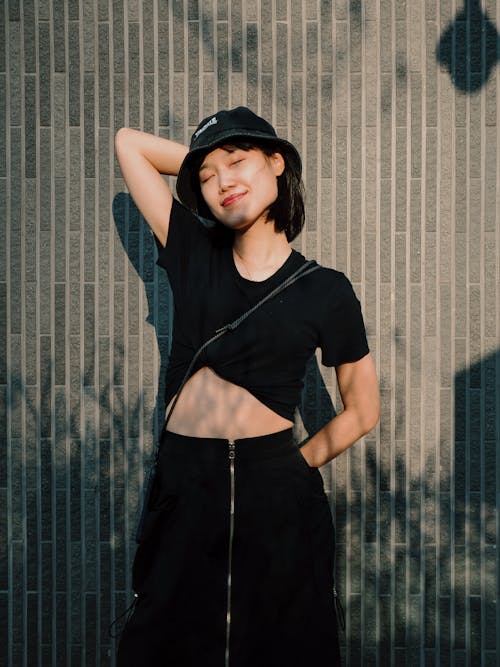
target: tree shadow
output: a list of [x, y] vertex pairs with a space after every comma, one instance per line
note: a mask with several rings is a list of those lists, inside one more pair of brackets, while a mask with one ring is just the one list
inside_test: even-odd
[[[144, 398], [142, 392], [127, 401], [112, 377], [100, 385], [88, 385], [88, 377], [95, 377], [93, 367], [81, 368], [73, 377], [71, 389], [53, 384], [54, 359], [46, 359], [41, 371], [39, 391], [12, 373], [8, 409], [13, 423], [24, 421], [26, 438], [12, 437], [8, 452], [8, 465], [11, 482], [10, 503], [6, 503], [6, 522], [11, 528], [10, 549], [6, 543], [0, 562], [0, 579], [8, 582], [10, 570], [12, 578], [11, 603], [12, 623], [1, 649], [13, 659], [8, 664], [38, 664], [40, 657], [48, 664], [109, 664], [116, 647], [108, 632], [109, 624], [128, 603], [130, 596], [130, 572], [133, 539], [140, 499], [142, 458], [140, 446], [131, 446], [129, 425], [138, 423], [142, 414]], [[125, 349], [117, 345], [114, 360], [123, 367], [126, 363]]]
[[454, 20], [449, 23], [442, 35], [435, 52], [437, 62], [447, 70], [454, 85], [461, 92], [471, 94], [477, 93], [487, 82], [497, 62], [500, 58], [500, 37], [494, 24], [482, 9], [479, 0], [465, 0], [465, 4]]

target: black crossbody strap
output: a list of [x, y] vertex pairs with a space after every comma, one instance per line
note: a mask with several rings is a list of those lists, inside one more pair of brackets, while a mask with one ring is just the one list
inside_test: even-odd
[[262, 305], [302, 277], [320, 268], [312, 259], [304, 264], [273, 290], [264, 297], [250, 309], [241, 316], [232, 322], [217, 330], [217, 334], [219, 332], [231, 331], [235, 329], [249, 316]]
[[[249, 316], [262, 305], [295, 282], [297, 280], [320, 268], [315, 262], [311, 260], [305, 263], [278, 286], [245, 313], [232, 322], [217, 330], [214, 336], [202, 344], [193, 357], [183, 378], [165, 421], [163, 429], [165, 429], [173, 411], [180, 394], [189, 377], [196, 362], [203, 350], [216, 340], [221, 337], [229, 331], [233, 331]], [[147, 476], [146, 489], [142, 510], [136, 534], [136, 540], [139, 544], [143, 538], [144, 527], [149, 505], [149, 500], [154, 483], [159, 456], [160, 443], [157, 441], [153, 455], [152, 462]]]
[[266, 302], [301, 278], [320, 268], [312, 259], [303, 264], [292, 274], [273, 290], [242, 315], [232, 322], [220, 328], [216, 331], [215, 335], [202, 344], [193, 357], [187, 369], [165, 420], [164, 429], [166, 427], [182, 390], [187, 381], [196, 362], [202, 352], [212, 343], [229, 331], [233, 331], [248, 317]]

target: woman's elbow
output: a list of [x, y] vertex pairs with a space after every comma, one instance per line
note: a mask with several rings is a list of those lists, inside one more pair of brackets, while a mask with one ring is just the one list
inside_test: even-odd
[[380, 417], [380, 411], [374, 412], [367, 416], [365, 418], [362, 425], [363, 435], [366, 435], [376, 427], [379, 421]]
[[370, 403], [369, 405], [365, 405], [363, 410], [359, 414], [359, 420], [360, 428], [363, 436], [367, 434], [375, 428], [380, 419], [380, 400], [378, 394]]
[[114, 142], [115, 144], [115, 148], [117, 151], [129, 140], [131, 133], [130, 128], [126, 127], [120, 127], [115, 134]]

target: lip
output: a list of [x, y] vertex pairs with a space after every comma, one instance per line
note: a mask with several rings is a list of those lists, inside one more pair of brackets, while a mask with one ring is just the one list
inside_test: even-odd
[[223, 199], [222, 204], [221, 202], [222, 207], [227, 207], [242, 199], [246, 194], [245, 192], [238, 192], [240, 193], [235, 193], [230, 195]]

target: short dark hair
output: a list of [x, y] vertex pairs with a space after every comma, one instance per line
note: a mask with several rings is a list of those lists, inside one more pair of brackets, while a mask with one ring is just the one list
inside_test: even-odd
[[[285, 168], [282, 174], [277, 178], [278, 194], [276, 199], [269, 209], [268, 219], [274, 220], [275, 228], [278, 232], [284, 231], [289, 242], [297, 237], [303, 228], [305, 219], [304, 194], [304, 187], [299, 169], [295, 167], [292, 161], [286, 159], [286, 152], [279, 144], [266, 140], [241, 140], [235, 139], [227, 143], [223, 143], [218, 147], [231, 150], [240, 149], [246, 151], [257, 149], [261, 151], [265, 156], [269, 157], [278, 152], [284, 157]], [[201, 193], [199, 178], [199, 169], [206, 155], [206, 153], [195, 156], [191, 171], [191, 188], [196, 193], [197, 207], [197, 213], [202, 217], [216, 222], [214, 229], [226, 240], [232, 239], [234, 233], [217, 221], [209, 209]], [[214, 150], [213, 146], [210, 150]]]

